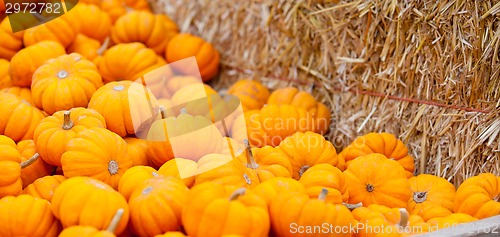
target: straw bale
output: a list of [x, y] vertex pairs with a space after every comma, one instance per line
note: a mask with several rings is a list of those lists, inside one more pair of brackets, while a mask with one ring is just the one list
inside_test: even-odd
[[316, 96], [332, 109], [332, 127], [328, 137], [336, 146], [339, 151], [357, 136], [373, 131], [394, 133], [406, 143], [417, 162], [418, 172], [432, 173], [444, 177], [458, 184], [465, 178], [481, 172], [492, 172], [499, 174], [500, 92], [499, 41], [500, 33], [500, 1], [435, 0], [361, 0], [351, 1], [307, 0], [197, 0], [151, 0], [155, 9], [168, 15], [178, 23], [182, 31], [198, 35], [213, 43], [222, 55], [222, 73], [214, 85], [223, 88], [240, 78], [253, 78], [264, 82], [271, 88], [290, 85], [305, 89], [314, 84]]

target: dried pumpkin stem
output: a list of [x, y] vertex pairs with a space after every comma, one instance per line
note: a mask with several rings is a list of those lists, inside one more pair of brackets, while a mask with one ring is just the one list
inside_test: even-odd
[[180, 114], [187, 114], [187, 109], [185, 108], [181, 108], [180, 110]]
[[425, 201], [426, 201], [427, 197], [427, 192], [416, 192], [414, 193], [413, 194], [413, 200], [417, 203], [421, 203]]
[[373, 192], [374, 190], [374, 186], [371, 184], [367, 184], [366, 186], [366, 190], [369, 192]]
[[57, 77], [60, 79], [63, 79], [68, 77], [69, 75], [69, 73], [65, 70], [61, 70], [57, 73]]
[[118, 173], [119, 167], [118, 163], [114, 160], [111, 160], [108, 164], [108, 170], [111, 175], [114, 175]]
[[108, 36], [104, 41], [100, 48], [98, 48], [97, 53], [101, 57], [108, 48], [110, 41], [110, 37]]
[[72, 129], [74, 125], [71, 119], [71, 113], [68, 109], [68, 111], [65, 111], [63, 117], [63, 123], [62, 127], [64, 130], [68, 130]]
[[121, 209], [118, 209], [113, 217], [113, 218], [110, 223], [106, 230], [107, 232], [114, 233], [118, 225], [121, 220], [124, 213], [124, 209], [120, 208]]
[[302, 166], [299, 170], [299, 177], [301, 177], [310, 167], [309, 165], [306, 165]]
[[363, 205], [361, 202], [356, 204], [342, 203], [342, 204], [350, 210], [351, 210], [351, 211], [355, 209], [363, 206]]
[[500, 202], [500, 194], [496, 196], [493, 200], [497, 202]]
[[255, 160], [253, 156], [249, 142], [247, 139], [244, 139], [244, 144], [246, 149], [247, 165], [245, 165], [249, 168], [255, 169], [259, 168], [259, 166]]
[[232, 201], [236, 200], [239, 196], [244, 195], [246, 191], [246, 188], [240, 188], [236, 190], [230, 195], [229, 200]]
[[159, 106], [159, 109], [161, 116], [162, 119], [166, 119], [167, 117], [167, 112], [165, 107], [163, 106]]
[[36, 152], [32, 157], [25, 161], [20, 163], [21, 169], [23, 169], [29, 166], [38, 160], [39, 156], [38, 152], [37, 154]]
[[399, 226], [404, 228], [405, 227], [408, 225], [409, 218], [409, 214], [407, 210], [404, 208], [399, 208], [400, 216]]
[[322, 201], [326, 200], [326, 198], [329, 192], [328, 191], [326, 188], [322, 188], [322, 189], [319, 195], [318, 196], [318, 200], [322, 200]]

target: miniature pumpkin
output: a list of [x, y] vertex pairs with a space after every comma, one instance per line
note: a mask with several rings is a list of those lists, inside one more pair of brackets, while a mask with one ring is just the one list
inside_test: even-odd
[[2, 115], [2, 119], [0, 119], [0, 135], [6, 135], [16, 142], [21, 140], [32, 139], [35, 128], [45, 116], [42, 112], [21, 98], [14, 95], [3, 92], [0, 92], [0, 114]]
[[436, 217], [431, 219], [426, 222], [428, 226], [430, 226], [434, 229], [439, 229], [452, 227], [461, 224], [476, 221], [479, 219], [464, 213], [454, 213], [444, 217]]
[[456, 191], [454, 185], [445, 179], [437, 176], [426, 174], [421, 174], [409, 179], [412, 195], [408, 203], [408, 209], [411, 215], [412, 214], [420, 215], [425, 220], [427, 220], [436, 217], [446, 216], [452, 213]]
[[82, 34], [78, 34], [78, 35], [74, 41], [68, 48], [68, 53], [77, 53], [81, 55], [87, 59], [93, 62], [97, 65], [94, 60], [99, 57], [103, 55], [108, 46], [109, 42], [109, 40], [106, 41], [102, 44], [98, 41], [94, 39], [88, 37]]
[[[2, 223], [2, 228], [0, 228], [0, 236], [41, 236], [54, 237], [58, 236], [59, 230], [59, 224], [57, 220], [51, 212], [51, 204], [45, 200], [35, 198], [29, 195], [21, 195], [16, 197], [11, 196], [0, 199], [0, 223]], [[23, 226], [19, 226], [21, 222]]]
[[124, 209], [118, 209], [113, 218], [108, 226], [105, 230], [101, 231], [91, 226], [73, 226], [66, 228], [62, 231], [58, 237], [72, 237], [76, 236], [83, 237], [115, 237], [116, 235], [114, 234], [122, 217], [124, 213]]
[[[139, 79], [145, 74], [155, 69], [165, 65], [164, 61], [156, 55], [155, 51], [146, 47], [144, 44], [135, 42], [133, 43], [128, 43], [118, 44], [108, 49], [99, 61], [97, 65], [105, 83], [114, 81], [129, 80], [131, 81]], [[146, 85], [153, 84], [153, 82], [150, 82]]]
[[310, 93], [303, 91], [299, 91], [298, 89], [291, 87], [284, 88], [278, 89], [271, 93], [268, 99], [267, 104], [287, 104], [303, 108], [311, 114], [315, 121], [313, 125], [314, 129], [312, 130], [321, 134], [325, 134], [329, 129], [330, 122], [331, 116], [329, 109], [322, 103], [317, 101]]
[[173, 176], [171, 177], [176, 177], [182, 180], [187, 187], [190, 188], [193, 186], [195, 180], [194, 177], [197, 171], [197, 163], [191, 159], [175, 158], [170, 160], [165, 163], [159, 168], [158, 173], [164, 176], [168, 177]]
[[357, 138], [339, 154], [346, 162], [347, 167], [350, 162], [358, 157], [368, 154], [375, 153], [380, 153], [391, 159], [395, 160], [403, 166], [407, 172], [407, 177], [409, 178], [413, 176], [414, 168], [415, 170], [414, 160], [412, 156], [408, 154], [408, 150], [401, 140], [397, 139], [393, 134], [385, 133], [370, 133]]
[[[23, 39], [24, 31], [13, 33], [10, 22], [9, 17], [5, 17], [0, 24], [0, 59], [5, 59], [9, 60], [22, 48], [23, 44]], [[0, 6], [4, 7], [5, 5], [2, 3], [0, 3]]]
[[241, 102], [244, 111], [255, 110], [259, 110], [266, 104], [270, 94], [268, 88], [264, 86], [259, 82], [255, 80], [248, 79], [244, 79], [236, 82], [229, 88], [227, 93], [238, 97]]
[[57, 58], [48, 60], [36, 70], [33, 76], [31, 87], [34, 101], [36, 106], [50, 114], [54, 113], [61, 110], [66, 110], [77, 107], [87, 107], [88, 104], [93, 94], [98, 88], [102, 86], [102, 79], [95, 65], [78, 54], [74, 53], [68, 55], [64, 55]]
[[[345, 180], [345, 176], [340, 169], [329, 164], [316, 164], [305, 171], [300, 178], [299, 181], [301, 183], [306, 187], [306, 191], [308, 195], [312, 198], [317, 198], [321, 192], [324, 187], [332, 194], [327, 196], [327, 201], [330, 201], [334, 203], [340, 203], [344, 202], [347, 203], [349, 199], [349, 194], [347, 190], [347, 184]], [[339, 192], [340, 196], [332, 195], [336, 192], [332, 190], [335, 190]]]
[[32, 92], [30, 88], [13, 86], [12, 87], [8, 87], [1, 90], [0, 91], [12, 94], [20, 97], [26, 101], [31, 104], [35, 104], [34, 103], [32, 95]]
[[182, 209], [185, 205], [187, 197], [188, 189], [181, 180], [173, 177], [161, 177], [148, 180], [137, 186], [135, 190], [130, 197], [129, 204], [131, 215], [131, 222], [134, 232], [139, 236], [152, 236], [164, 233], [168, 231], [174, 231], [179, 229], [181, 225], [181, 221]]
[[239, 161], [246, 165], [246, 167], [255, 170], [259, 178], [260, 182], [267, 180], [274, 177], [291, 177], [292, 170], [292, 166], [289, 161], [287, 156], [282, 153], [275, 148], [267, 146], [260, 148], [250, 148], [247, 140], [245, 140], [246, 150], [242, 155], [238, 156]]
[[157, 177], [159, 177], [159, 173], [155, 169], [148, 166], [134, 166], [125, 171], [120, 180], [118, 186], [118, 191], [124, 196], [126, 200], [130, 200], [129, 199], [136, 187], [140, 185], [147, 180]]
[[93, 39], [98, 40], [101, 44], [110, 34], [112, 25], [110, 16], [98, 6], [91, 4], [79, 3], [69, 12], [66, 14], [72, 14], [75, 19], [78, 23], [80, 27], [79, 33], [87, 36]]
[[[21, 50], [16, 54], [12, 57], [9, 72], [10, 77], [13, 85], [23, 87], [30, 87], [31, 85], [32, 77], [34, 73], [46, 60], [60, 56], [65, 54], [65, 50], [63, 46], [57, 42], [49, 41], [43, 41], [36, 44], [27, 47]], [[38, 55], [34, 58], [33, 55]]]
[[330, 164], [337, 167], [343, 171], [344, 165], [344, 160], [337, 155], [335, 148], [332, 143], [327, 141], [322, 135], [311, 132], [306, 132], [304, 133], [298, 132], [282, 141], [277, 148], [282, 152], [289, 157], [292, 168], [292, 178], [299, 179], [302, 174], [309, 168], [317, 164]]
[[[194, 82], [190, 84], [181, 87], [172, 95], [171, 100], [173, 106], [181, 106], [192, 101], [199, 99], [206, 98], [211, 95], [217, 95], [216, 91], [208, 85], [202, 83], [198, 81], [197, 83]], [[192, 110], [191, 110], [191, 112], [197, 112]], [[207, 105], [208, 108], [208, 104]]]
[[[28, 166], [23, 169], [22, 168], [21, 177], [23, 184], [23, 188], [27, 187], [28, 185], [32, 183], [39, 178], [50, 175], [53, 170], [53, 167], [44, 162], [42, 157], [42, 159], [38, 159]], [[30, 158], [34, 157], [37, 153], [34, 141], [32, 140], [22, 140], [17, 145], [17, 149], [21, 156], [21, 162], [27, 162]]]
[[52, 176], [45, 176], [40, 178], [36, 180], [25, 188], [22, 193], [24, 194], [28, 194], [34, 197], [46, 200], [50, 202], [52, 201], [52, 198], [54, 193], [56, 189], [62, 182], [66, 180], [66, 177], [65, 177], [61, 175], [56, 175]]
[[10, 62], [4, 59], [0, 58], [0, 89], [8, 88], [13, 86], [10, 78], [9, 73]]
[[51, 116], [44, 118], [36, 128], [33, 136], [37, 150], [45, 162], [51, 165], [61, 167], [61, 155], [67, 150], [66, 146], [69, 141], [82, 131], [94, 127], [106, 128], [106, 124], [104, 118], [96, 110], [81, 108], [74, 108], [67, 111], [60, 111], [55, 113]]
[[112, 40], [116, 43], [121, 43], [140, 42], [144, 44], [149, 48], [153, 49], [156, 53], [160, 54], [164, 53], [168, 43], [179, 31], [175, 23], [165, 15], [152, 13], [147, 11], [132, 11], [118, 18], [113, 27], [111, 33]]
[[265, 201], [250, 191], [243, 188], [237, 189], [225, 187], [222, 185], [209, 182], [194, 187], [189, 191], [187, 201], [182, 212], [182, 219], [186, 233], [190, 236], [203, 236], [207, 237], [216, 236], [221, 236], [231, 234], [236, 234], [244, 236], [268, 236], [269, 230], [269, 215]]
[[19, 150], [17, 150], [17, 146], [15, 142], [10, 138], [6, 136], [2, 135], [0, 135], [0, 161], [13, 161], [19, 163], [21, 162], [21, 155]]
[[278, 177], [274, 177], [260, 183], [255, 187], [253, 191], [259, 196], [267, 202], [268, 206], [272, 201], [272, 200], [279, 196], [280, 193], [284, 191], [292, 191], [301, 193], [305, 193], [305, 186], [296, 180], [291, 178]]
[[97, 6], [100, 6], [101, 4], [101, 0], [79, 0], [79, 3], [90, 4]]
[[[166, 74], [168, 75], [167, 80], [165, 80], [164, 84], [160, 86], [159, 98], [170, 99], [171, 99], [173, 95], [185, 86], [192, 85], [192, 84], [201, 83], [200, 79], [190, 76], [169, 76], [168, 71]], [[213, 92], [217, 93], [212, 89], [212, 88], [207, 85], [205, 88], [207, 90], [207, 94]], [[171, 70], [170, 73], [174, 73]], [[167, 68], [170, 70], [170, 67]], [[191, 93], [190, 96], [192, 95]]]
[[[271, 218], [271, 224], [273, 232], [278, 236], [291, 237], [296, 235], [293, 230], [293, 224], [304, 226], [320, 226], [325, 223], [345, 229], [349, 229], [349, 226], [355, 226], [356, 222], [353, 216], [350, 212], [348, 208], [341, 204], [334, 204], [325, 201], [328, 191], [324, 188], [318, 198], [310, 198], [307, 194], [298, 192], [286, 191], [281, 192], [271, 203], [269, 207], [269, 211]], [[354, 236], [354, 233], [340, 231], [334, 234], [336, 236]]]
[[122, 209], [124, 210], [123, 216], [118, 223], [115, 233], [119, 236], [125, 229], [129, 220], [129, 208], [126, 201], [123, 196], [108, 185], [98, 180], [88, 177], [74, 177], [68, 179], [61, 183], [54, 193], [51, 206], [52, 212], [61, 222], [64, 228], [77, 225], [90, 226], [94, 227], [98, 229], [103, 229], [109, 226], [117, 210]]
[[115, 23], [117, 19], [124, 15], [128, 12], [136, 10], [137, 11], [150, 11], [150, 7], [148, 1], [146, 0], [102, 0], [101, 4], [101, 8], [107, 12], [110, 16], [113, 23]]
[[412, 193], [405, 171], [399, 163], [393, 160], [388, 159], [383, 154], [373, 154], [365, 155], [353, 160], [344, 172], [346, 179], [349, 195], [349, 203], [362, 203], [364, 207], [374, 204], [384, 205], [391, 208], [400, 207], [406, 208]]
[[22, 169], [26, 168], [32, 164], [38, 159], [39, 155], [36, 154], [28, 160], [20, 163], [15, 161], [9, 160], [0, 160], [0, 198], [7, 196], [13, 196], [21, 194], [23, 186], [21, 176]]
[[465, 213], [479, 219], [485, 218], [500, 214], [500, 178], [491, 173], [484, 173], [471, 177], [467, 179], [461, 184], [457, 190], [454, 202], [454, 211], [458, 213]]
[[25, 46], [32, 46], [44, 41], [54, 41], [59, 43], [65, 48], [71, 44], [76, 37], [79, 32], [80, 27], [80, 23], [76, 21], [72, 16], [70, 17], [71, 14], [67, 14], [60, 17], [54, 19], [50, 21], [25, 30], [23, 37], [23, 41]]
[[132, 166], [145, 165], [149, 165], [149, 159], [147, 155], [147, 145], [146, 141], [141, 139], [130, 137], [123, 138], [127, 144], [127, 146], [128, 150], [127, 155], [132, 161]]
[[174, 231], [172, 232], [167, 232], [164, 234], [154, 236], [156, 237], [188, 237], [181, 232], [179, 231]]
[[169, 63], [171, 63], [194, 56], [198, 65], [178, 64], [182, 66], [175, 68], [186, 75], [191, 75], [193, 76], [200, 75], [204, 82], [209, 81], [217, 75], [219, 68], [219, 64], [220, 56], [218, 51], [213, 46], [213, 45], [196, 36], [186, 33], [182, 33], [174, 36], [169, 42], [165, 53], [165, 57]]
[[123, 137], [129, 134], [131, 135], [140, 132], [142, 127], [148, 127], [157, 116], [158, 112], [158, 107], [156, 99], [149, 90], [146, 90], [143, 85], [129, 81], [121, 81], [119, 82], [111, 82], [98, 89], [93, 95], [89, 103], [88, 107], [97, 111], [105, 118], [108, 129]]
[[93, 177], [106, 183], [117, 189], [120, 178], [126, 170], [132, 166], [132, 160], [128, 159], [127, 154], [127, 144], [120, 136], [106, 129], [97, 127], [93, 127], [82, 131], [76, 134], [66, 145], [66, 150], [61, 157], [61, 163], [65, 177], [86, 176]]
[[[422, 232], [427, 232], [422, 228], [415, 227], [418, 225], [423, 228], [423, 221], [416, 216], [411, 217], [405, 208], [391, 208], [381, 205], [373, 204], [367, 207], [361, 207], [357, 208], [352, 211], [353, 216], [358, 220], [361, 228], [357, 234], [361, 237], [404, 236], [409, 236], [413, 234], [422, 234]], [[421, 232], [419, 233], [411, 233], [413, 232]]]

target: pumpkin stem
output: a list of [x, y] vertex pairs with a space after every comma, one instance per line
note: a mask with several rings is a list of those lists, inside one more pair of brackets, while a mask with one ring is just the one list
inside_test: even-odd
[[32, 157], [25, 161], [20, 163], [21, 169], [23, 169], [29, 166], [38, 160], [39, 156], [38, 152], [37, 154], [36, 152]]
[[374, 186], [370, 184], [367, 184], [366, 186], [366, 190], [369, 192], [373, 192], [374, 190]]
[[69, 110], [68, 111], [64, 111], [63, 123], [62, 127], [64, 130], [68, 130], [72, 129], [74, 125], [70, 117], [71, 113]]
[[363, 205], [361, 202], [356, 204], [342, 203], [342, 204], [350, 210], [351, 210], [351, 211], [355, 209], [363, 206]]
[[496, 196], [493, 200], [497, 202], [500, 202], [500, 194]]
[[116, 91], [122, 91], [126, 88], [122, 85], [117, 85], [113, 87], [113, 90]]
[[166, 108], [163, 106], [159, 106], [159, 108], [161, 116], [162, 119], [166, 119], [167, 117]]
[[181, 108], [180, 110], [180, 114], [187, 114], [187, 112], [186, 108]]
[[413, 195], [413, 200], [417, 203], [421, 203], [425, 201], [426, 201], [427, 197], [427, 192], [414, 192]]
[[57, 73], [57, 77], [60, 79], [63, 79], [68, 77], [69, 75], [69, 73], [65, 70], [61, 70]]
[[328, 194], [328, 190], [326, 188], [322, 188], [322, 189], [319, 195], [318, 196], [318, 200], [324, 201], [325, 199], [326, 201], [326, 197]]
[[108, 36], [104, 41], [100, 48], [98, 48], [97, 53], [101, 57], [108, 48], [110, 41], [110, 37]]
[[408, 225], [409, 218], [409, 214], [407, 210], [404, 208], [399, 208], [400, 216], [399, 226], [404, 228], [405, 227]]
[[124, 213], [124, 209], [120, 208], [121, 209], [118, 209], [113, 217], [113, 218], [110, 223], [106, 230], [107, 232], [114, 233], [118, 225], [121, 220]]
[[259, 168], [259, 166], [256, 162], [253, 156], [249, 142], [247, 139], [244, 139], [244, 144], [246, 149], [247, 165], [245, 165], [249, 168], [255, 169]]
[[114, 160], [111, 160], [108, 164], [108, 170], [111, 175], [114, 175], [118, 173], [119, 167], [118, 163]]
[[236, 200], [239, 196], [244, 195], [246, 191], [246, 188], [240, 188], [236, 190], [230, 195], [229, 200], [232, 201]]
[[309, 165], [305, 165], [301, 167], [299, 171], [299, 177], [301, 177], [310, 167]]

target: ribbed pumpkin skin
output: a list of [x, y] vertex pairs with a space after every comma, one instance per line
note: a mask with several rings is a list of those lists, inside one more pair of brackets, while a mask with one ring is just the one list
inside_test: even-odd
[[25, 46], [31, 46], [43, 41], [54, 41], [59, 43], [65, 48], [69, 46], [73, 41], [76, 37], [80, 30], [80, 27], [72, 16], [68, 14], [62, 16], [50, 21], [40, 25], [30, 28], [26, 29], [23, 37], [23, 41]]
[[461, 184], [457, 190], [454, 202], [454, 212], [464, 213], [480, 219], [489, 217], [500, 214], [500, 177], [490, 173], [483, 173], [476, 176], [470, 177]]
[[74, 15], [74, 19], [79, 23], [80, 29], [79, 33], [87, 36], [93, 39], [98, 40], [101, 44], [110, 35], [111, 29], [111, 19], [108, 13], [104, 11], [98, 6], [93, 4], [79, 3], [70, 11], [66, 14]]
[[21, 168], [19, 163], [14, 161], [9, 160], [0, 161], [0, 198], [8, 196], [16, 196], [22, 193], [22, 181], [20, 177], [21, 175]]
[[255, 110], [260, 109], [266, 104], [270, 94], [269, 89], [256, 80], [244, 79], [238, 81], [231, 86], [228, 90], [228, 94], [234, 95], [240, 99], [242, 106], [244, 111]]
[[100, 231], [97, 229], [93, 227], [87, 226], [73, 226], [66, 228], [60, 233], [58, 237], [73, 237], [77, 236], [82, 237], [117, 237], [114, 234], [107, 231]]
[[0, 135], [6, 135], [16, 142], [21, 140], [32, 139], [36, 127], [45, 116], [41, 111], [21, 98], [14, 95], [3, 92], [0, 92]]
[[[21, 178], [23, 182], [23, 188], [25, 188], [39, 178], [50, 175], [54, 168], [48, 164], [41, 158], [39, 158], [33, 163], [27, 167], [22, 169]], [[17, 144], [17, 148], [21, 156], [21, 162], [25, 162], [32, 157], [37, 153], [35, 144], [33, 140], [29, 139], [30, 140], [25, 140], [21, 141]]]
[[13, 86], [10, 78], [9, 73], [10, 61], [0, 58], [0, 89], [8, 88]]
[[32, 96], [32, 92], [30, 88], [13, 86], [12, 87], [8, 87], [0, 90], [2, 92], [4, 92], [12, 94], [20, 97], [25, 100], [29, 103], [34, 105], [33, 97]]
[[31, 184], [26, 187], [23, 191], [23, 194], [28, 194], [34, 197], [46, 200], [50, 202], [52, 201], [52, 198], [54, 193], [56, 189], [61, 183], [67, 179], [67, 178], [61, 175], [56, 175], [52, 176], [47, 176], [40, 178], [36, 180]]
[[[8, 17], [5, 17], [0, 24], [0, 37], [1, 41], [0, 46], [0, 59], [5, 59], [9, 60], [22, 48], [23, 44], [23, 39], [24, 31], [16, 32], [18, 33], [13, 33], [12, 30], [9, 19]], [[4, 3], [0, 3], [0, 6], [5, 7]]]

